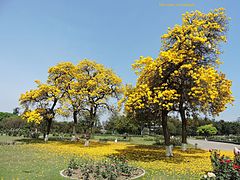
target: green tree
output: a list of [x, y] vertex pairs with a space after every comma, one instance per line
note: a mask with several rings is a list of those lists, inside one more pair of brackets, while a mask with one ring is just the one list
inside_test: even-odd
[[217, 128], [212, 125], [214, 124], [210, 124], [206, 125], [198, 127], [197, 132], [198, 133], [201, 135], [205, 135], [207, 137], [211, 135], [213, 135], [217, 134]]
[[140, 126], [138, 122], [129, 114], [126, 115], [122, 114], [122, 115], [115, 111], [114, 111], [106, 123], [105, 128], [106, 130], [114, 132], [117, 132], [121, 134], [125, 133], [132, 134], [137, 134], [139, 132]]

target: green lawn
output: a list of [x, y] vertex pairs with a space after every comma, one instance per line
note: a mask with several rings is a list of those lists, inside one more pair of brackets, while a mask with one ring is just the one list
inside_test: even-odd
[[16, 140], [25, 139], [27, 138], [20, 137], [6, 136], [0, 136], [0, 141], [1, 143], [8, 142], [12, 142]]
[[35, 179], [64, 179], [59, 175], [59, 171], [67, 167], [68, 159], [64, 159], [64, 158], [53, 153], [49, 153], [43, 152], [37, 150], [29, 149], [22, 145], [7, 145], [3, 146], [0, 146], [0, 179], [22, 179], [30, 179], [28, 180]]
[[142, 136], [144, 137], [138, 136], [131, 136], [126, 138], [126, 140], [123, 139], [123, 136], [117, 135], [96, 135], [95, 134], [94, 139], [98, 140], [101, 139], [111, 139], [109, 140], [114, 141], [117, 137], [118, 141], [124, 141], [128, 142], [132, 144], [136, 144], [149, 145], [153, 145], [155, 143], [154, 138], [153, 136]]
[[[58, 180], [65, 179], [59, 175], [60, 170], [65, 169], [69, 161], [72, 157], [71, 155], [67, 156], [63, 156], [46, 150], [38, 149], [32, 149], [25, 145], [0, 145], [0, 179], [9, 180], [17, 179], [19, 180], [26, 179], [33, 180], [31, 179], [42, 180]], [[168, 179], [172, 180], [179, 179], [198, 179], [198, 177], [194, 177], [179, 175], [173, 172], [172, 174], [167, 174], [163, 172], [157, 172], [150, 169], [146, 169], [146, 174], [142, 179]], [[18, 140], [21, 138], [5, 136], [0, 136], [0, 142], [13, 141]], [[131, 143], [142, 143], [144, 140], [140, 137], [133, 137]], [[94, 138], [96, 139], [103, 138], [97, 136]], [[152, 142], [146, 141], [146, 145], [147, 144]], [[26, 141], [34, 143], [34, 141]]]

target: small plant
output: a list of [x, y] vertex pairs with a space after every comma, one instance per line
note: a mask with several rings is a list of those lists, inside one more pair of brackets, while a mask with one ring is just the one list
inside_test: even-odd
[[126, 176], [130, 176], [132, 171], [134, 170], [134, 168], [128, 165], [128, 161], [125, 159], [121, 157], [111, 156], [109, 156], [111, 164], [115, 169], [117, 172], [121, 172], [122, 174], [122, 175]]
[[78, 168], [78, 164], [74, 158], [72, 158], [69, 163], [68, 168], [71, 169], [77, 169]]

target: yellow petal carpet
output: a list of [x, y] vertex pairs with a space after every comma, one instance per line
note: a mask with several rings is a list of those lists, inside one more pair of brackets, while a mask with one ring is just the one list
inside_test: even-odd
[[[175, 173], [175, 174], [196, 175], [201, 175], [208, 171], [212, 170], [210, 159], [210, 152], [198, 149], [189, 149], [185, 152], [182, 152], [180, 148], [176, 147], [174, 149], [174, 157], [169, 158], [165, 157], [165, 151], [164, 147], [151, 146], [143, 145], [134, 145], [126, 143], [115, 143], [111, 142], [103, 143], [92, 141], [89, 147], [85, 147], [82, 142], [78, 142], [74, 143], [70, 142], [56, 142], [40, 143], [23, 145], [29, 148], [35, 148], [41, 151], [45, 151], [52, 152], [59, 154], [63, 156], [69, 157], [69, 155], [78, 157], [89, 158], [99, 160], [113, 154], [118, 156], [122, 156], [126, 158], [130, 164], [155, 172], [162, 171], [166, 174], [170, 174]], [[221, 151], [221, 154], [233, 158], [233, 153], [230, 151]]]

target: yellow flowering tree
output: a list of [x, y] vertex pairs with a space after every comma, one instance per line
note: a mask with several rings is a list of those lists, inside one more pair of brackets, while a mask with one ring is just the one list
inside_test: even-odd
[[[119, 105], [119, 109], [121, 109], [123, 104], [125, 104], [125, 113], [129, 116], [131, 116], [133, 121], [137, 121], [140, 125], [141, 131], [141, 136], [143, 130], [146, 125], [151, 126], [153, 122], [154, 124], [158, 121], [160, 125], [161, 110], [160, 112], [158, 106], [154, 106], [153, 104], [149, 105], [148, 102], [148, 96], [151, 93], [149, 89], [145, 89], [144, 90], [144, 86], [136, 87], [134, 87], [130, 85], [126, 85], [124, 88], [124, 96], [123, 98], [119, 100], [118, 105]], [[148, 90], [148, 92], [144, 91]]]
[[83, 82], [84, 81], [77, 81], [77, 79], [79, 79], [83, 80], [83, 76], [82, 78], [80, 74], [77, 74], [76, 67], [73, 63], [69, 62], [61, 62], [54, 66], [50, 68], [49, 67], [48, 74], [49, 72], [48, 79], [48, 83], [52, 84], [53, 85], [59, 89], [63, 95], [59, 102], [61, 107], [61, 108], [58, 109], [58, 113], [64, 116], [68, 116], [71, 114], [73, 118], [74, 123], [73, 126], [73, 135], [77, 136], [76, 135], [76, 127], [78, 120], [78, 116], [81, 110], [82, 104], [83, 106], [81, 94], [81, 89]]
[[[165, 140], [165, 144], [169, 150], [170, 142], [170, 138], [167, 123], [168, 113], [172, 111], [179, 111], [182, 119], [182, 143], [186, 145], [186, 118], [184, 114], [197, 111], [213, 114], [217, 114], [223, 110], [227, 103], [231, 103], [233, 99], [230, 92], [231, 82], [222, 74], [215, 70], [219, 63], [219, 59], [218, 55], [220, 54], [219, 43], [226, 41], [225, 35], [227, 27], [227, 19], [223, 9], [221, 8], [206, 14], [197, 11], [183, 15], [183, 22], [182, 26], [176, 25], [173, 29], [169, 29], [168, 33], [162, 36], [162, 40], [163, 44], [159, 56], [155, 59], [148, 57], [142, 57], [133, 64], [133, 68], [138, 76], [136, 87], [132, 90], [125, 93], [125, 109], [129, 111], [137, 109], [148, 108], [154, 113], [161, 114], [162, 127]], [[171, 149], [167, 153], [168, 156], [172, 156]], [[223, 97], [217, 98], [220, 94]], [[204, 102], [204, 98], [209, 100]]]
[[40, 83], [40, 81], [36, 81], [37, 85], [37, 88], [26, 92], [22, 94], [21, 95], [19, 100], [24, 109], [22, 116], [25, 119], [29, 122], [34, 122], [38, 124], [42, 123], [46, 123], [46, 128], [44, 133], [44, 137], [46, 141], [48, 140], [48, 136], [50, 131], [51, 125], [56, 113], [57, 106], [57, 102], [58, 102], [62, 95], [60, 90], [54, 86], [47, 84]]
[[[180, 113], [182, 121], [182, 143], [186, 145], [187, 141], [187, 136], [186, 131], [187, 121], [185, 116], [186, 112], [195, 111], [201, 109], [201, 112], [213, 114], [219, 114], [224, 108], [226, 104], [231, 103], [233, 99], [230, 92], [231, 83], [218, 73], [215, 69], [220, 64], [219, 57], [220, 52], [219, 44], [222, 42], [226, 42], [226, 35], [228, 19], [223, 8], [220, 8], [205, 14], [199, 11], [183, 14], [182, 21], [182, 25], [177, 25], [173, 28], [168, 30], [168, 33], [162, 36], [162, 43], [163, 41], [162, 51], [160, 54], [160, 58], [164, 59], [170, 64], [167, 69], [170, 72], [168, 78], [169, 84], [175, 88], [179, 95], [178, 106], [177, 108]], [[224, 99], [221, 100], [221, 108], [219, 105], [219, 100], [215, 97], [220, 94], [224, 94]], [[222, 77], [224, 89], [220, 89], [217, 80]], [[196, 79], [196, 77], [203, 77], [202, 81]], [[210, 110], [210, 105], [216, 107]], [[202, 101], [203, 98], [208, 100], [206, 101]], [[215, 78], [216, 81], [210, 81]], [[227, 91], [227, 93], [220, 93]]]
[[88, 133], [91, 133], [93, 128], [95, 124], [95, 119], [99, 111], [106, 109], [110, 110], [113, 108], [110, 102], [113, 98], [117, 98], [122, 92], [122, 81], [112, 70], [105, 67], [103, 65], [87, 59], [80, 61], [76, 66], [76, 71], [79, 76], [76, 77], [76, 83], [82, 84], [80, 86], [76, 86], [76, 89], [73, 89], [81, 96], [81, 100], [82, 104], [81, 109], [87, 116], [86, 121], [88, 129], [87, 128]]
[[138, 60], [133, 64], [133, 68], [138, 76], [137, 82], [135, 87], [129, 90], [126, 90], [124, 98], [125, 102], [125, 107], [126, 111], [136, 111], [140, 109], [145, 109], [155, 115], [155, 119], [161, 119], [162, 126], [165, 143], [167, 150], [167, 156], [172, 156], [172, 152], [168, 149], [171, 148], [170, 143], [170, 135], [167, 124], [168, 113], [171, 111], [174, 106], [175, 102], [177, 102], [179, 95], [175, 89], [169, 87], [169, 85], [166, 81], [167, 76], [163, 74], [163, 69], [166, 64], [160, 58], [154, 59], [150, 57], [140, 57], [140, 60]]
[[52, 121], [56, 113], [67, 116], [72, 113], [74, 121], [73, 135], [76, 133], [75, 127], [78, 119], [78, 115], [85, 115], [87, 126], [86, 133], [90, 133], [95, 124], [95, 120], [99, 111], [106, 109], [111, 110], [112, 108], [111, 102], [122, 93], [122, 80], [110, 69], [106, 68], [102, 65], [88, 59], [84, 59], [75, 65], [70, 62], [62, 62], [50, 68], [49, 67], [47, 83], [43, 84], [37, 81], [38, 86], [36, 89], [28, 91], [20, 96], [20, 103], [25, 109], [23, 116], [26, 119], [30, 122], [32, 121], [39, 123], [45, 119], [47, 126], [46, 134], [48, 135], [49, 133]]

